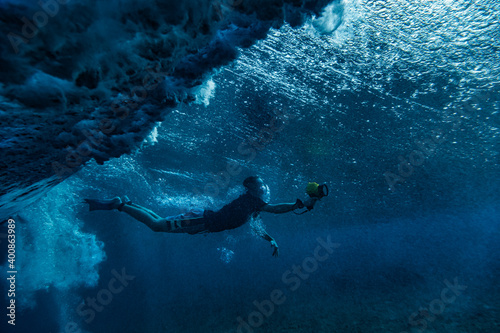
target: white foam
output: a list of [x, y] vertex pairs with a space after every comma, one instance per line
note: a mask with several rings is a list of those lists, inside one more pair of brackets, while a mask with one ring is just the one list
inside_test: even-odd
[[343, 21], [344, 11], [344, 2], [342, 1], [337, 3], [332, 3], [325, 7], [320, 17], [313, 19], [312, 23], [315, 29], [322, 34], [330, 34], [337, 30]]
[[214, 96], [215, 92], [216, 85], [213, 79], [209, 79], [200, 86], [196, 87], [194, 90], [194, 94], [196, 98], [195, 103], [198, 104], [202, 104], [206, 106], [208, 106], [210, 102], [210, 99]]
[[[53, 190], [37, 204], [25, 209], [16, 223], [16, 261], [18, 271], [23, 273], [17, 276], [17, 299], [21, 308], [32, 308], [36, 306], [35, 299], [35, 292], [52, 287], [63, 293], [82, 286], [95, 286], [99, 279], [98, 265], [107, 257], [103, 249], [104, 244], [97, 239], [96, 235], [86, 233], [81, 230], [82, 222], [76, 216], [76, 211], [80, 198], [75, 194], [75, 187], [67, 181]], [[2, 272], [7, 272], [6, 268], [2, 266]]]

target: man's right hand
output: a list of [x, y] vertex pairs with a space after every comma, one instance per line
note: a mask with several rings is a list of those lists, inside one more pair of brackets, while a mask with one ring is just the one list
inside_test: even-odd
[[314, 197], [309, 197], [304, 204], [305, 208], [306, 206], [308, 210], [312, 210], [314, 207], [314, 206], [319, 199]]
[[293, 210], [297, 209], [301, 209], [305, 207], [304, 203], [299, 199], [297, 199], [297, 200], [293, 207]]

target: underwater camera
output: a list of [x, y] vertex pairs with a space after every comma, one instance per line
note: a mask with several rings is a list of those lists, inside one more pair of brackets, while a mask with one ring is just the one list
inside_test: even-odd
[[326, 196], [328, 196], [329, 192], [329, 190], [326, 184], [319, 185], [318, 183], [314, 182], [309, 182], [307, 186], [306, 187], [306, 193], [312, 198], [316, 198], [320, 199]]
[[[316, 198], [319, 200], [326, 196], [328, 196], [329, 192], [328, 186], [325, 184], [320, 185], [315, 182], [309, 182], [306, 188], [306, 192], [311, 199]], [[305, 203], [301, 200], [297, 199], [295, 206], [296, 208], [293, 210], [296, 215], [301, 215], [310, 211], [314, 208], [314, 201], [309, 201]], [[295, 209], [303, 209], [303, 207], [307, 209], [301, 212], [297, 212]]]

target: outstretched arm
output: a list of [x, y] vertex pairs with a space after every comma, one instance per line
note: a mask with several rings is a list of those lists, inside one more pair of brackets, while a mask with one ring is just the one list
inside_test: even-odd
[[261, 209], [262, 211], [271, 213], [278, 214], [286, 213], [292, 211], [296, 208], [297, 208], [296, 203], [283, 203], [279, 204], [267, 204], [263, 207]]
[[298, 208], [302, 208], [305, 206], [304, 205], [301, 200], [297, 199], [298, 200], [294, 203], [290, 203], [272, 204], [267, 204], [261, 208], [262, 211], [277, 214], [281, 214], [285, 213], [290, 212]]
[[304, 203], [299, 199], [294, 203], [269, 204], [267, 204], [261, 208], [262, 211], [276, 214], [280, 214], [290, 212], [296, 209], [299, 209], [304, 207], [304, 206], [311, 210], [314, 206], [318, 199], [316, 198], [310, 198]]

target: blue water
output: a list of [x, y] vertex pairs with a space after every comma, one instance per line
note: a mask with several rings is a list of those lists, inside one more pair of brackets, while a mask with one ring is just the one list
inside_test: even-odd
[[[2, 332], [413, 332], [500, 332], [500, 215], [499, 178], [499, 4], [494, 1], [435, 1], [416, 4], [410, 1], [344, 1], [338, 1], [314, 14], [291, 16], [282, 24], [256, 24], [255, 17], [238, 25], [252, 28], [242, 31], [231, 26], [216, 37], [229, 43], [215, 65], [183, 58], [171, 77], [186, 76], [182, 88], [167, 84], [177, 102], [154, 105], [166, 111], [160, 116], [149, 116], [146, 102], [117, 135], [69, 177], [11, 216], [16, 221], [17, 313], [15, 328], [2, 318]], [[131, 200], [167, 217], [198, 207], [216, 210], [243, 192], [242, 180], [251, 175], [258, 175], [270, 186], [272, 203], [289, 202], [305, 197], [305, 187], [309, 181], [329, 184], [330, 195], [322, 199], [313, 211], [303, 215], [262, 213], [259, 218], [236, 230], [204, 235], [155, 233], [122, 212], [89, 212], [82, 198], [101, 198], [128, 195]], [[9, 98], [53, 108], [59, 103], [48, 97], [34, 102], [26, 96], [36, 83], [26, 83], [20, 93], [8, 89], [21, 83], [7, 66], [0, 67], [5, 78], [1, 87], [2, 118]], [[112, 27], [100, 31], [102, 44], [91, 44], [84, 55], [93, 58], [107, 46], [115, 50]], [[27, 122], [9, 120], [1, 137], [4, 151]], [[280, 246], [280, 257], [272, 258], [272, 249], [254, 230], [264, 227]], [[221, 51], [214, 42], [204, 52], [193, 38], [191, 53], [215, 56]], [[111, 98], [110, 78], [103, 73], [100, 98]], [[23, 176], [26, 166], [8, 165], [6, 169]], [[67, 102], [67, 109], [92, 105], [82, 96], [78, 105]], [[7, 276], [7, 252], [2, 250], [2, 276]], [[3, 8], [28, 1], [0, 1]], [[133, 27], [146, 33], [151, 28], [144, 23]], [[35, 38], [28, 47], [52, 48], [38, 45]], [[34, 55], [26, 53], [23, 59], [37, 59]], [[128, 85], [117, 79], [117, 89]], [[0, 246], [6, 249], [6, 238], [2, 236]], [[44, 136], [49, 143], [54, 137], [47, 132]], [[56, 83], [69, 96], [70, 89]], [[46, 157], [40, 152], [40, 166]], [[3, 224], [0, 237], [8, 230]]]

